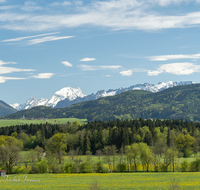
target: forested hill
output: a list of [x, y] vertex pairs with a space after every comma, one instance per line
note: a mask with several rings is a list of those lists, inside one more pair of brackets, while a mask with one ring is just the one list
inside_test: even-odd
[[175, 119], [180, 118], [191, 120], [200, 120], [200, 84], [191, 84], [193, 85], [179, 86], [167, 89], [157, 93], [153, 93], [145, 91], [141, 91], [137, 90], [124, 92], [115, 96], [102, 98], [97, 100], [85, 102], [73, 105], [67, 108], [56, 109], [44, 107], [37, 107], [30, 110], [24, 110], [8, 116], [8, 117], [13, 119], [22, 117], [24, 115], [31, 118], [32, 117], [36, 118], [40, 117], [53, 118], [71, 117], [82, 118], [87, 118], [88, 121], [95, 120], [111, 120], [116, 119], [139, 118], [156, 118], [160, 119], [175, 118]]
[[4, 116], [12, 113], [14, 113], [18, 110], [16, 110], [6, 103], [4, 101], [0, 100], [0, 116]]

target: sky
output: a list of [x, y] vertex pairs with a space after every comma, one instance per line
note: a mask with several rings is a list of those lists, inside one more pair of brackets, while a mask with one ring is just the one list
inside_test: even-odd
[[76, 0], [67, 1], [45, 0], [36, 0], [28, 1], [20, 0], [16, 1], [12, 0], [0, 0], [0, 99], [9, 104], [18, 103], [23, 103], [33, 96], [37, 99], [44, 98], [50, 98], [54, 93], [62, 88], [70, 86], [74, 88], [79, 88], [86, 94], [96, 93], [99, 90], [116, 89], [122, 87], [128, 87], [132, 85], [145, 83], [156, 84], [160, 82], [176, 81], [174, 82], [187, 81], [200, 82], [200, 0], [87, 0], [82, 1]]

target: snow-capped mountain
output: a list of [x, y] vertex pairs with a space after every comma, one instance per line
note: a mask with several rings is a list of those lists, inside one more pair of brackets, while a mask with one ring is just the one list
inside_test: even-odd
[[70, 101], [67, 99], [63, 100], [59, 102], [58, 103], [55, 107], [56, 108], [62, 108], [71, 106], [73, 104], [91, 100], [95, 100], [99, 98], [110, 96], [113, 96], [129, 90], [142, 90], [154, 92], [158, 92], [168, 88], [176, 86], [194, 84], [194, 82], [190, 81], [182, 82], [184, 81], [179, 82], [179, 83], [171, 81], [168, 82], [164, 83], [165, 82], [160, 82], [156, 85], [151, 84], [147, 83], [141, 84], [133, 85], [127, 88], [121, 87], [123, 88], [115, 89], [116, 90], [111, 89], [107, 91], [103, 90], [98, 91], [96, 94], [92, 94], [84, 97], [82, 98], [79, 97], [73, 100], [74, 101]]
[[91, 100], [95, 100], [99, 98], [116, 95], [129, 90], [141, 90], [150, 91], [155, 93], [163, 90], [169, 88], [176, 86], [194, 84], [194, 82], [190, 81], [183, 82], [183, 81], [179, 82], [179, 83], [171, 81], [167, 82], [160, 82], [156, 85], [150, 84], [148, 83], [133, 85], [127, 88], [124, 87], [116, 89], [111, 89], [107, 91], [103, 90], [98, 91], [96, 94], [93, 93], [89, 95], [84, 94], [80, 88], [65, 87], [55, 93], [50, 99], [46, 99], [42, 98], [39, 100], [37, 100], [33, 97], [28, 100], [23, 104], [17, 104], [19, 103], [9, 105], [18, 110], [29, 109], [33, 107], [42, 105], [47, 106], [49, 106], [57, 108], [62, 108], [71, 106], [73, 104]]
[[77, 98], [79, 97], [82, 98], [86, 96], [81, 90], [80, 88], [65, 87], [58, 91], [49, 99], [42, 98], [38, 100], [34, 97], [32, 97], [23, 104], [19, 104], [17, 103], [9, 105], [11, 106], [19, 111], [22, 110], [26, 109], [30, 109], [30, 108], [42, 105], [47, 106], [55, 107], [58, 102], [62, 100], [67, 99], [70, 101], [72, 101]]

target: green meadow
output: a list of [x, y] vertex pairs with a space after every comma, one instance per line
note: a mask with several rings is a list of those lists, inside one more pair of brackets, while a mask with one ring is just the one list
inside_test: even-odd
[[31, 124], [31, 123], [34, 124], [46, 123], [47, 122], [53, 124], [61, 124], [69, 122], [72, 123], [76, 121], [78, 121], [82, 124], [86, 123], [87, 121], [87, 119], [83, 119], [71, 118], [61, 118], [57, 119], [57, 118], [55, 119], [40, 119], [28, 120], [24, 119], [8, 120], [3, 120], [5, 119], [0, 120], [0, 127], [10, 126], [14, 125], [18, 125]]
[[[200, 173], [198, 172], [193, 173], [184, 172], [180, 173], [115, 173], [99, 174], [95, 173], [89, 174], [38, 174], [16, 175], [9, 175], [7, 183], [4, 178], [0, 177], [1, 182], [0, 183], [0, 190], [11, 189], [18, 189], [23, 190], [27, 189], [31, 190], [32, 189], [48, 189], [52, 190], [56, 189], [75, 190], [89, 190], [91, 184], [96, 180], [101, 187], [100, 190], [127, 190], [131, 189], [140, 190], [165, 190], [170, 189], [171, 180], [174, 178], [182, 190], [195, 190], [200, 189]], [[38, 181], [28, 181], [24, 182], [24, 176], [27, 176], [27, 180], [40, 180]], [[17, 181], [19, 178], [19, 182]]]

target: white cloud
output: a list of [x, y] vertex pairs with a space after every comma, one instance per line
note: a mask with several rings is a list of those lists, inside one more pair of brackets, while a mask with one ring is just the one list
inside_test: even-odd
[[32, 78], [43, 79], [47, 79], [51, 78], [54, 74], [55, 73], [40, 73], [40, 74], [32, 76]]
[[6, 67], [1, 65], [16, 64], [18, 63], [14, 62], [5, 62], [1, 60], [0, 61], [0, 74], [7, 74], [15, 72], [22, 72], [35, 71], [32, 69], [22, 69], [11, 67]]
[[51, 41], [53, 41], [65, 39], [73, 38], [75, 36], [63, 36], [59, 37], [53, 36], [48, 36], [40, 38], [29, 40], [30, 41], [26, 44], [28, 45], [32, 45], [46, 42]]
[[200, 59], [200, 53], [198, 54], [185, 55], [183, 54], [171, 55], [167, 55], [155, 56], [147, 57], [152, 61], [165, 61], [169, 60], [182, 59]]
[[65, 1], [61, 2], [55, 2], [50, 4], [50, 6], [68, 6], [72, 5], [72, 3], [68, 1]]
[[10, 39], [3, 40], [0, 42], [14, 42], [21, 41], [27, 39], [39, 37], [44, 36], [56, 34], [60, 33], [59, 32], [56, 32], [52, 33], [48, 33], [37, 35], [31, 36], [21, 37]]
[[93, 58], [84, 58], [78, 61], [86, 61], [84, 62], [91, 61], [95, 61], [97, 59]]
[[160, 66], [155, 70], [152, 71], [148, 71], [148, 75], [151, 76], [156, 76], [162, 73], [168, 73], [178, 75], [188, 75], [192, 74], [196, 72], [200, 72], [200, 65], [198, 65], [191, 63], [171, 63], [169, 64], [165, 64]]
[[104, 70], [107, 70], [112, 69], [110, 70], [115, 69], [119, 69], [123, 67], [119, 65], [107, 66], [99, 66], [85, 65], [80, 65], [78, 67], [82, 69], [80, 70], [87, 71]]
[[[178, 14], [180, 13], [171, 13], [165, 14], [159, 9], [152, 9], [156, 6], [165, 6], [173, 4], [178, 4], [184, 2], [195, 2], [199, 3], [200, 1], [194, 0], [140, 0], [114, 0], [108, 1], [92, 1], [92, 3], [85, 5], [78, 9], [75, 7], [73, 12], [68, 14], [64, 13], [58, 13], [53, 10], [47, 14], [43, 13], [42, 14], [36, 13], [1, 13], [0, 16], [1, 28], [10, 29], [10, 30], [35, 31], [58, 29], [65, 27], [65, 28], [80, 27], [85, 26], [102, 27], [117, 30], [154, 30], [173, 28], [196, 27], [200, 26], [200, 11], [196, 12], [189, 12], [190, 8], [186, 13]], [[35, 8], [28, 8], [29, 12]]]
[[111, 75], [107, 75], [104, 77], [111, 77]]
[[6, 0], [0, 0], [0, 3], [2, 3], [6, 2]]
[[28, 12], [32, 12], [38, 10], [42, 10], [43, 8], [39, 6], [37, 6], [35, 2], [31, 1], [26, 1], [28, 2], [25, 2], [23, 7], [21, 9]]
[[73, 65], [67, 61], [63, 61], [65, 62], [61, 62], [67, 67], [72, 67]]
[[[55, 32], [53, 33], [49, 33], [37, 35], [31, 36], [22, 37], [10, 39], [2, 40], [1, 42], [7, 43], [12, 42], [21, 42], [26, 45], [33, 45], [46, 42], [51, 41], [53, 41], [72, 38], [75, 36], [52, 36], [50, 35], [57, 34], [60, 32]], [[42, 37], [43, 36], [45, 37]], [[38, 38], [39, 37], [41, 38]]]
[[2, 60], [0, 60], [0, 66], [10, 64], [18, 64], [15, 62], [5, 62]]
[[127, 71], [122, 71], [119, 73], [123, 76], [131, 76], [132, 74], [132, 70], [125, 70]]
[[24, 78], [12, 77], [8, 77], [0, 76], [0, 83], [4, 83], [8, 80], [23, 80], [27, 78]]

